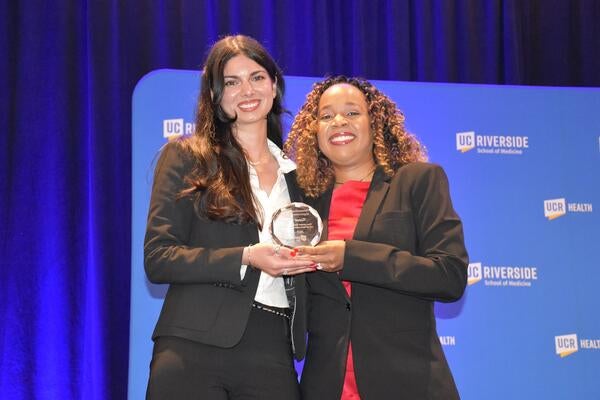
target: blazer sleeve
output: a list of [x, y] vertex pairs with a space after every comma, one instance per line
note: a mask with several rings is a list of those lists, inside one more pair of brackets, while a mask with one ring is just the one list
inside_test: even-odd
[[194, 224], [203, 224], [207, 223], [199, 218], [195, 212], [192, 197], [177, 197], [181, 190], [185, 187], [184, 176], [191, 170], [192, 162], [190, 158], [185, 156], [178, 143], [170, 143], [165, 146], [157, 163], [155, 171], [144, 245], [144, 265], [148, 279], [154, 283], [204, 283], [227, 282], [233, 285], [241, 284], [240, 272], [243, 247], [219, 248], [207, 248], [190, 245], [190, 235]]
[[357, 240], [347, 240], [343, 271], [342, 269], [340, 279], [377, 286], [428, 299], [447, 302], [459, 300], [466, 288], [468, 257], [464, 242], [462, 223], [453, 208], [450, 196], [447, 177], [442, 168], [432, 164], [422, 164], [414, 165], [414, 179], [403, 179], [410, 187], [410, 200], [416, 233], [416, 254], [389, 244]]

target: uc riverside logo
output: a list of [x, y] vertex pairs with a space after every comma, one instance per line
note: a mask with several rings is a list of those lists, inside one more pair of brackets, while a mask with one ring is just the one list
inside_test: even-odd
[[567, 203], [565, 198], [558, 198], [554, 199], [544, 200], [544, 217], [549, 220], [553, 220], [559, 217], [564, 216], [567, 212], [584, 213], [590, 213], [593, 211], [593, 207], [591, 203]]
[[167, 119], [163, 120], [163, 137], [169, 139], [175, 138], [184, 135], [188, 135], [193, 133], [194, 129], [194, 123], [185, 122], [183, 118], [177, 118], [175, 119]]
[[477, 147], [477, 153], [484, 154], [522, 155], [525, 150], [529, 148], [529, 140], [528, 136], [500, 135], [484, 135], [476, 134], [475, 131], [456, 132], [456, 147], [459, 152], [464, 153]]
[[482, 267], [481, 262], [476, 262], [478, 263], [469, 263], [468, 268], [468, 279], [467, 284], [470, 285], [474, 284], [478, 282], [482, 279]]
[[555, 350], [556, 354], [563, 358], [576, 352], [580, 350], [600, 350], [600, 339], [579, 339], [576, 333], [570, 334], [555, 336]]
[[533, 282], [537, 281], [538, 277], [537, 267], [525, 266], [492, 266], [484, 265], [480, 262], [476, 262], [468, 264], [468, 285], [473, 285], [483, 280], [485, 286], [508, 287], [506, 286], [517, 287], [531, 287]]
[[458, 132], [456, 135], [456, 142], [457, 150], [463, 153], [473, 149], [475, 146], [475, 132], [471, 131], [469, 132]]

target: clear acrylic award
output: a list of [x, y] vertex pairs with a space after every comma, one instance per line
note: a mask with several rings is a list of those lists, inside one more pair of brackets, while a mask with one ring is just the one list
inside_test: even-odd
[[320, 240], [323, 228], [323, 223], [318, 213], [315, 209], [304, 203], [298, 202], [293, 202], [281, 208], [274, 213], [270, 227], [270, 233], [275, 243], [291, 248], [299, 246], [315, 246]]

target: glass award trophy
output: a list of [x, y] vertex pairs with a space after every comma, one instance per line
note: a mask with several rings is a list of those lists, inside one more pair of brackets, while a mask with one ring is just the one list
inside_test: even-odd
[[281, 208], [274, 213], [270, 227], [270, 233], [275, 243], [291, 248], [298, 246], [315, 246], [320, 240], [323, 228], [323, 223], [318, 213], [315, 209], [304, 203], [298, 202], [293, 202]]

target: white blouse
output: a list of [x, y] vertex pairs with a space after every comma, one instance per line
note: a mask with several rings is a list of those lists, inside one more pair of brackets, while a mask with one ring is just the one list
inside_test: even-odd
[[[284, 156], [282, 151], [272, 142], [268, 140], [268, 148], [278, 162], [279, 166], [277, 179], [271, 190], [269, 195], [260, 187], [258, 176], [254, 167], [249, 164], [250, 183], [254, 196], [262, 210], [263, 221], [262, 228], [259, 232], [259, 242], [273, 243], [269, 230], [272, 216], [275, 211], [284, 206], [290, 203], [290, 199], [284, 174], [293, 170], [297, 167], [294, 162]], [[282, 277], [274, 277], [262, 271], [260, 277], [256, 294], [254, 300], [266, 305], [284, 308], [289, 306]], [[241, 277], [243, 278], [247, 269], [247, 265], [241, 265]]]

